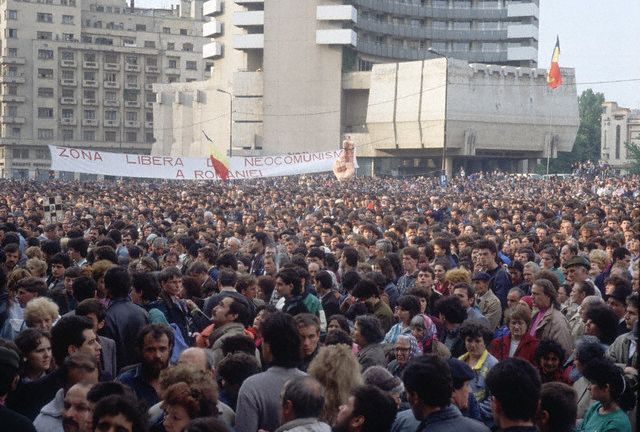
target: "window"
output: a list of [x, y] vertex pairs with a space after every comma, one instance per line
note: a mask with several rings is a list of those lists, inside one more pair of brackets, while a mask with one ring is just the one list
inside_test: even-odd
[[94, 130], [83, 130], [82, 134], [83, 136], [83, 140], [88, 141], [95, 141], [96, 139], [96, 131]]
[[136, 46], [136, 42], [135, 39], [126, 38], [122, 40], [124, 41], [123, 42], [124, 46]]
[[27, 149], [21, 149], [17, 148], [19, 149], [13, 149], [13, 158], [16, 159], [29, 159], [29, 150]]
[[183, 51], [188, 52], [193, 52], [193, 44], [189, 43], [185, 43], [181, 46], [183, 47]]
[[71, 98], [75, 97], [75, 90], [73, 89], [63, 88], [61, 94], [62, 97], [67, 98]]
[[155, 48], [156, 46], [155, 41], [144, 41], [144, 47], [147, 48]]
[[[36, 158], [39, 159], [50, 159], [50, 154], [49, 150], [45, 148], [46, 149], [36, 149]], [[53, 138], [53, 137], [54, 136], [50, 137]]]
[[5, 15], [7, 20], [16, 20], [18, 19], [17, 16], [18, 15], [17, 10], [7, 10]]
[[39, 68], [38, 71], [38, 78], [45, 79], [52, 79], [53, 77], [53, 69], [49, 69]]
[[74, 116], [74, 110], [72, 109], [62, 109], [61, 116], [64, 119], [72, 119]]
[[85, 89], [83, 95], [84, 98], [87, 99], [96, 99], [96, 91], [94, 90], [89, 89]]
[[39, 49], [38, 52], [38, 59], [43, 60], [50, 60], [54, 58], [54, 54], [53, 50], [41, 49]]
[[53, 129], [38, 129], [37, 134], [38, 138], [41, 139], [52, 139], [54, 134], [54, 133]]
[[151, 92], [146, 92], [145, 95], [145, 101], [148, 102], [154, 102], [156, 101], [156, 97], [155, 93]]
[[145, 114], [145, 121], [150, 122], [154, 121], [153, 120], [153, 112], [151, 111], [146, 111]]
[[38, 118], [53, 118], [53, 108], [45, 107], [39, 107], [38, 110]]
[[8, 48], [7, 51], [7, 56], [10, 57], [17, 57], [18, 55], [18, 49], [16, 48]]
[[[18, 70], [17, 66], [9, 66], [6, 70], [6, 75], [11, 77], [15, 77], [18, 76]], [[21, 75], [22, 77], [22, 74]]]
[[117, 111], [113, 110], [109, 110], [105, 111], [105, 120], [108, 120], [113, 121], [117, 120]]
[[110, 101], [116, 101], [116, 92], [112, 91], [108, 91], [106, 92], [105, 93], [105, 100]]
[[63, 33], [62, 35], [62, 39], [65, 41], [74, 41], [75, 39], [75, 37], [73, 33]]
[[615, 159], [620, 159], [620, 155], [621, 145], [620, 146], [621, 138], [621, 126], [617, 124], [616, 128], [615, 137]]
[[18, 116], [18, 107], [13, 105], [9, 105], [11, 106], [7, 106], [6, 109], [5, 114], [10, 117], [14, 117]]
[[153, 137], [153, 132], [146, 132], [145, 135], [145, 142], [147, 143], [151, 143], [155, 142], [154, 135]]
[[171, 32], [169, 27], [163, 27], [162, 30], [163, 33], [166, 34], [170, 34]]
[[174, 69], [178, 67], [178, 60], [176, 59], [169, 59], [168, 63], [168, 67]]
[[94, 81], [96, 76], [95, 72], [93, 71], [84, 71], [83, 75], [83, 79], [86, 80]]
[[137, 121], [138, 115], [139, 114], [135, 111], [127, 111], [125, 114], [126, 117], [125, 117], [127, 121]]
[[12, 96], [16, 96], [18, 93], [18, 87], [15, 85], [7, 85], [5, 88], [5, 94]]
[[453, 51], [461, 52], [468, 51], [469, 49], [469, 43], [467, 42], [454, 42], [453, 45]]
[[18, 38], [18, 33], [17, 29], [6, 28], [6, 37], [9, 38]]
[[53, 39], [53, 35], [52, 32], [44, 32], [38, 31], [37, 34], [37, 39], [40, 40], [51, 40]]
[[38, 13], [37, 12], [36, 17], [37, 22], [46, 23], [52, 23], [53, 21], [53, 17], [51, 13]]
[[453, 24], [453, 29], [456, 30], [470, 30], [471, 28], [471, 22], [469, 21], [454, 21]]
[[197, 62], [195, 61], [186, 61], [186, 69], [189, 70], [196, 70], [197, 68]]
[[104, 134], [104, 140], [108, 142], [115, 142], [116, 140], [116, 131], [105, 131]]
[[96, 54], [92, 52], [85, 52], [83, 55], [83, 57], [84, 61], [89, 62], [95, 62], [96, 60]]
[[62, 79], [71, 80], [75, 78], [75, 71], [71, 70], [62, 70], [61, 74], [62, 78]]
[[71, 25], [74, 24], [74, 16], [70, 15], [62, 15], [62, 24], [67, 24]]
[[62, 60], [74, 60], [75, 56], [73, 51], [63, 51], [62, 50], [61, 55]]
[[76, 0], [61, 0], [61, 5], [74, 6], [76, 6]]
[[180, 35], [188, 35], [188, 33], [187, 29], [180, 29]]
[[[175, 43], [171, 42], [167, 43], [167, 50], [175, 50]], [[17, 37], [16, 35], [15, 37]]]
[[471, 7], [471, 0], [454, 0], [453, 5], [454, 8], [459, 9], [470, 9]]
[[137, 102], [138, 100], [138, 91], [136, 90], [130, 90], [126, 89], [123, 93], [124, 99], [126, 101], [133, 102]]
[[84, 116], [83, 118], [87, 120], [92, 120], [96, 118], [96, 114], [95, 110], [91, 109], [86, 109], [88, 110], [84, 110]]
[[62, 132], [62, 138], [64, 141], [69, 140], [73, 140], [74, 138], [74, 130], [70, 129], [63, 129]]
[[138, 57], [136, 56], [126, 56], [125, 61], [128, 64], [133, 65], [137, 65], [138, 63]]
[[125, 135], [125, 138], [126, 142], [137, 142], [137, 132], [133, 131], [127, 131]]
[[149, 66], [157, 66], [157, 57], [146, 57], [145, 60], [146, 65]]
[[144, 31], [142, 32], [146, 31], [146, 25], [142, 24], [136, 24], [136, 31]]
[[127, 84], [137, 84], [138, 80], [138, 76], [137, 75], [129, 74], [126, 76], [126, 80]]
[[19, 127], [12, 127], [9, 133], [9, 136], [12, 138], [20, 138], [21, 134], [21, 128]]
[[47, 98], [52, 98], [54, 94], [53, 88], [43, 87], [39, 87], [38, 90], [38, 97]]
[[109, 38], [101, 37], [96, 37], [95, 42], [96, 44], [101, 45], [113, 45], [113, 39]]
[[499, 44], [497, 43], [489, 43], [485, 42], [483, 43], [482, 44], [482, 51], [485, 52], [495, 52], [499, 50]]
[[105, 53], [104, 60], [107, 63], [118, 63], [119, 61], [119, 56], [118, 54], [110, 53]]
[[110, 82], [116, 82], [117, 80], [117, 73], [113, 72], [109, 72], [105, 73], [105, 81]]

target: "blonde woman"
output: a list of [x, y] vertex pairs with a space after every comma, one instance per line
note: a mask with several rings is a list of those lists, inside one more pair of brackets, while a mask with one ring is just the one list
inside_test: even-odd
[[59, 318], [59, 308], [57, 304], [47, 297], [37, 297], [28, 302], [24, 310], [24, 322], [28, 328], [34, 328], [44, 332], [49, 332], [55, 323]]
[[350, 346], [343, 344], [339, 344], [322, 347], [317, 355], [312, 361], [309, 366], [308, 373], [319, 381], [325, 387], [325, 403], [323, 413], [320, 419], [329, 424], [333, 424], [337, 417], [340, 405], [347, 403], [349, 397], [352, 390], [362, 383], [362, 377], [360, 371], [360, 365], [352, 351]]

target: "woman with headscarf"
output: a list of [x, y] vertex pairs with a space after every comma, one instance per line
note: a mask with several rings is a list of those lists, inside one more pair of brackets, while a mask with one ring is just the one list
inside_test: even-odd
[[428, 315], [422, 314], [414, 316], [411, 322], [412, 335], [416, 338], [420, 350], [425, 354], [434, 354], [442, 358], [448, 358], [452, 356], [448, 348], [441, 342], [437, 338], [437, 328], [432, 319]]
[[416, 338], [412, 335], [399, 335], [394, 346], [395, 355], [395, 359], [390, 362], [387, 366], [387, 370], [393, 375], [400, 378], [405, 367], [411, 359], [422, 354], [422, 352], [418, 345]]
[[560, 344], [566, 353], [573, 351], [573, 340], [567, 319], [560, 311], [557, 299], [557, 292], [552, 283], [546, 279], [536, 279], [533, 283], [531, 290], [531, 294], [537, 311], [534, 316], [528, 333], [540, 340], [547, 338], [554, 340]]

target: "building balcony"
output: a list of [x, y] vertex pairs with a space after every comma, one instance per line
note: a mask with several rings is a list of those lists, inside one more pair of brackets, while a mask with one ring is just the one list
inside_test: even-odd
[[219, 21], [214, 19], [209, 22], [205, 23], [203, 26], [203, 37], [214, 37], [218, 35], [222, 34], [222, 23]]
[[117, 100], [104, 100], [103, 103], [104, 106], [111, 107], [118, 107], [120, 106], [120, 102]]
[[85, 105], [95, 106], [99, 104], [98, 103], [96, 99], [83, 98], [82, 104]]
[[223, 0], [209, 0], [203, 3], [203, 16], [216, 16], [222, 13], [222, 4]]
[[98, 120], [96, 119], [83, 119], [81, 123], [82, 123], [82, 126], [98, 127]]
[[104, 127], [114, 128], [115, 127], [119, 127], [120, 125], [120, 121], [118, 120], [104, 120], [104, 124], [103, 122]]
[[507, 28], [507, 39], [538, 39], [538, 28], [536, 25], [528, 24], [510, 24]]
[[140, 84], [136, 83], [126, 83], [125, 82], [124, 87], [126, 90], [140, 90], [141, 86]]
[[509, 18], [524, 17], [532, 17], [539, 18], [539, 7], [534, 3], [517, 3], [509, 2], [507, 5], [507, 15]]
[[320, 45], [350, 45], [355, 47], [357, 44], [357, 36], [354, 30], [347, 29], [326, 29], [322, 30], [316, 30], [316, 43]]
[[83, 68], [88, 69], [98, 69], [98, 63], [93, 61], [84, 61], [83, 64]]
[[107, 71], [119, 71], [121, 67], [119, 63], [104, 63], [103, 65], [103, 69]]
[[15, 84], [21, 84], [25, 83], [25, 79], [24, 76], [20, 75], [0, 75], [0, 83]]
[[25, 57], [11, 56], [0, 56], [0, 64], [25, 65], [24, 64], [26, 63], [26, 59]]
[[75, 126], [77, 123], [75, 118], [71, 117], [66, 117], [68, 118], [61, 118], [60, 122], [62, 126], [63, 125], [70, 126]]
[[4, 94], [6, 95], [0, 95], [0, 102], [15, 103], [21, 103], [25, 102], [26, 98], [26, 97], [22, 96], [12, 95], [8, 95]]
[[78, 65], [77, 64], [76, 60], [67, 60], [61, 59], [60, 62], [60, 66], [63, 67], [74, 68]]
[[127, 128], [140, 128], [140, 122], [138, 121], [131, 121], [127, 120], [124, 122], [124, 126]]
[[141, 71], [141, 67], [139, 65], [129, 64], [125, 64], [125, 71], [128, 72], [139, 72]]
[[128, 108], [140, 108], [141, 104], [140, 102], [136, 101], [125, 101], [125, 107]]
[[352, 5], [320, 5], [322, 6], [317, 6], [316, 17], [318, 21], [329, 21], [350, 22], [357, 23], [357, 11]]
[[144, 124], [145, 128], [149, 129], [153, 129], [153, 121], [145, 121]]
[[11, 116], [0, 116], [0, 123], [11, 124], [24, 124], [26, 120], [25, 117]]
[[203, 48], [203, 58], [207, 59], [211, 59], [221, 57], [223, 54], [223, 45], [218, 42], [211, 42], [203, 45], [202, 50]]
[[519, 61], [528, 60], [537, 61], [538, 53], [536, 48], [529, 46], [522, 47], [507, 47], [507, 59], [510, 61]]
[[104, 81], [103, 83], [103, 87], [106, 89], [116, 89], [120, 88], [120, 83], [115, 81]]
[[147, 109], [152, 109], [153, 107], [154, 102], [145, 102], [144, 107]]
[[171, 67], [168, 67], [164, 69], [164, 73], [167, 75], [180, 75], [180, 69]]
[[84, 87], [88, 87], [97, 88], [98, 86], [98, 82], [94, 80], [83, 80], [83, 82], [82, 86]]
[[264, 26], [264, 11], [242, 11], [233, 13], [233, 25], [241, 28], [259, 26]]
[[160, 72], [159, 68], [156, 66], [146, 66], [145, 68], [145, 72], [151, 74], [159, 74]]
[[77, 86], [77, 80], [75, 79], [61, 79], [59, 83], [63, 86]]
[[76, 105], [77, 103], [77, 101], [75, 97], [61, 97], [60, 100], [60, 104], [65, 105]]
[[240, 50], [259, 49], [264, 49], [264, 34], [245, 34], [241, 35], [234, 35], [233, 40], [233, 47]]

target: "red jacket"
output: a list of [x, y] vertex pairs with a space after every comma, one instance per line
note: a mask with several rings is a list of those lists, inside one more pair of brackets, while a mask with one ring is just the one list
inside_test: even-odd
[[[528, 361], [535, 366], [534, 355], [535, 351], [538, 345], [538, 341], [536, 337], [529, 335], [527, 331], [518, 345], [514, 356]], [[489, 349], [490, 353], [500, 361], [509, 358], [509, 352], [511, 341], [510, 333], [500, 338], [492, 341]]]

